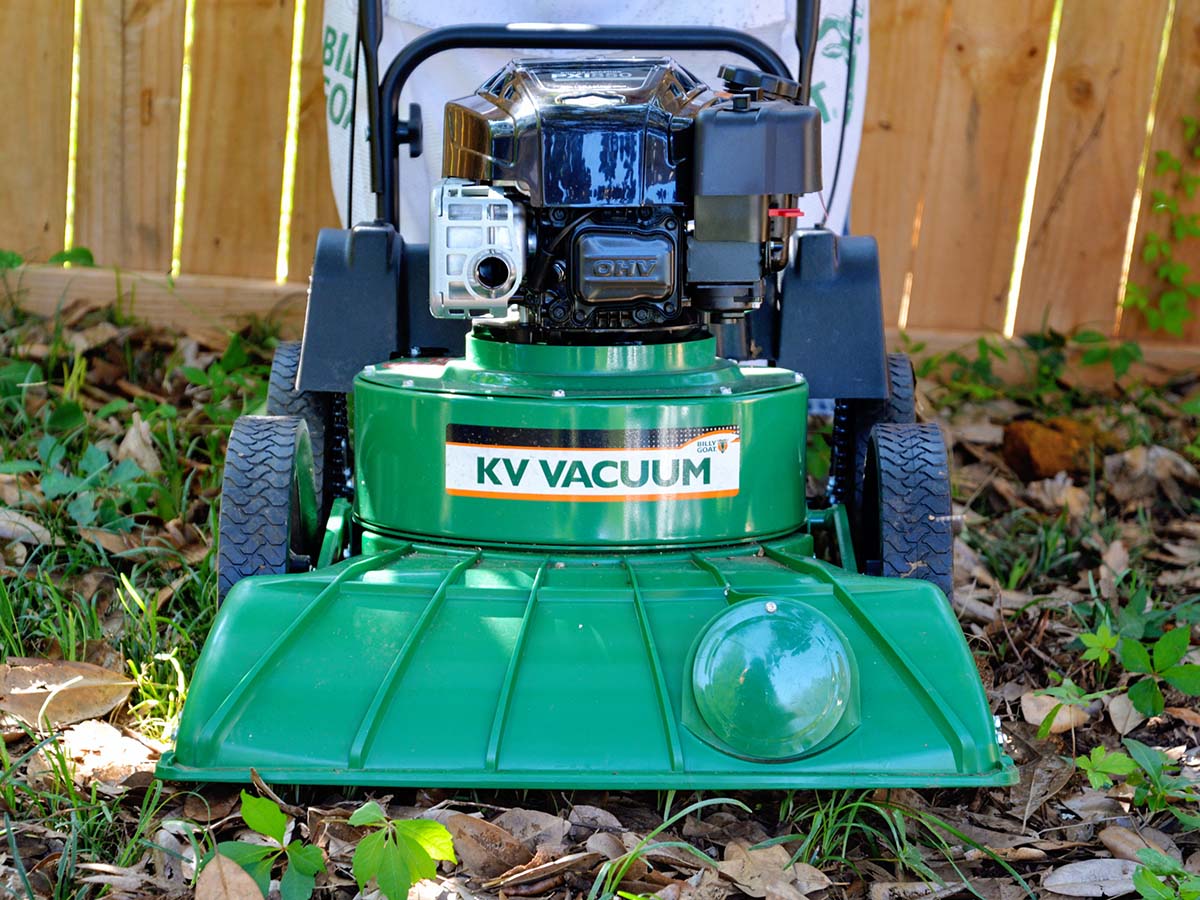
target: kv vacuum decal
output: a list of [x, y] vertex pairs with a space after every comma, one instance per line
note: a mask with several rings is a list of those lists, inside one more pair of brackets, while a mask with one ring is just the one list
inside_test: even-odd
[[739, 492], [741, 436], [737, 425], [637, 430], [582, 430], [572, 431], [451, 424], [447, 428], [445, 467], [445, 491], [450, 495], [522, 500], [607, 501], [733, 497]]

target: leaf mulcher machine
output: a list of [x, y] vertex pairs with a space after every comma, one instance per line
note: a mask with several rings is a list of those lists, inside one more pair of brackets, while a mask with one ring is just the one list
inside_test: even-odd
[[[730, 29], [470, 26], [434, 30], [405, 47], [380, 80], [377, 59], [382, 11], [369, 0], [360, 9], [377, 220], [319, 234], [302, 344], [282, 344], [273, 366], [267, 415], [239, 418], [229, 441], [218, 538], [221, 607], [191, 684], [175, 746], [158, 767], [166, 778], [246, 782], [252, 767], [271, 782], [495, 787], [708, 789], [1009, 784], [1016, 779], [950, 602], [953, 539], [947, 452], [938, 426], [914, 422], [912, 366], [885, 352], [875, 242], [797, 226], [796, 197], [820, 189], [819, 115], [807, 100], [817, 16], [810, 1], [799, 14], [800, 81], [768, 46]], [[445, 105], [443, 177], [432, 190], [430, 244], [405, 243], [397, 232], [397, 151], [420, 152], [420, 109], [398, 114], [400, 90], [419, 62], [438, 52], [483, 47], [621, 50], [639, 57], [513, 60], [473, 94]], [[809, 395], [837, 398], [829, 505], [806, 502], [806, 412]], [[680, 49], [737, 53], [748, 67], [722, 66], [716, 90], [661, 53]]]

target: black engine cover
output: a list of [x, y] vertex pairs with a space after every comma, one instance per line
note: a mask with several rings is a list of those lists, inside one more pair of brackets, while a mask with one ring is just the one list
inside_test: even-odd
[[677, 133], [704, 107], [717, 101], [716, 95], [671, 59], [593, 60], [518, 60], [509, 64], [472, 96], [448, 103], [445, 112], [443, 175], [482, 182], [512, 184], [536, 207], [633, 207], [690, 202], [691, 177], [678, 178], [677, 165], [691, 153], [674, 145]]

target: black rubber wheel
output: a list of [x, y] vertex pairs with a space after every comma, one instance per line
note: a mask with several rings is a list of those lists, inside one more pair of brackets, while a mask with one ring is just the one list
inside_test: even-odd
[[245, 577], [307, 570], [316, 551], [319, 524], [310, 439], [305, 420], [295, 416], [242, 416], [234, 423], [226, 454], [219, 521], [218, 548], [218, 595], [222, 601], [232, 586]]
[[289, 341], [278, 344], [272, 363], [268, 387], [266, 410], [268, 416], [297, 416], [304, 420], [308, 428], [312, 452], [314, 476], [317, 497], [320, 501], [325, 495], [325, 474], [330, 413], [330, 399], [328, 394], [296, 390], [295, 385], [300, 359], [301, 341]]
[[914, 423], [916, 419], [916, 392], [915, 375], [911, 361], [906, 354], [896, 353], [887, 355], [887, 369], [889, 396], [887, 400], [840, 400], [835, 404], [834, 438], [831, 455], [829, 494], [831, 501], [845, 504], [852, 525], [857, 525], [863, 502], [863, 487], [869, 439], [875, 425]]
[[941, 429], [935, 424], [877, 424], [869, 438], [863, 487], [863, 508], [857, 531], [856, 550], [862, 572], [892, 577], [915, 578], [935, 583], [950, 598], [953, 588], [953, 530], [949, 459]]

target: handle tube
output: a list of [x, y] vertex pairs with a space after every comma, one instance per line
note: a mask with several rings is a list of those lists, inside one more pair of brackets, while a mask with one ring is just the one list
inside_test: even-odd
[[799, 100], [806, 105], [809, 101], [811, 94], [812, 72], [817, 45], [820, 16], [820, 0], [797, 0], [797, 7], [795, 39], [799, 55], [799, 66], [798, 79], [801, 85]]
[[396, 132], [401, 91], [418, 65], [436, 54], [453, 49], [501, 49], [505, 48], [669, 51], [690, 50], [731, 52], [745, 58], [764, 71], [786, 78], [792, 75], [781, 57], [769, 46], [756, 38], [732, 29], [708, 27], [553, 25], [519, 25], [487, 24], [446, 27], [430, 31], [405, 46], [389, 66], [379, 91], [379, 127], [372, 130], [372, 160], [379, 162], [378, 181], [373, 166], [372, 189], [377, 195], [378, 216], [398, 227], [398, 169]]

